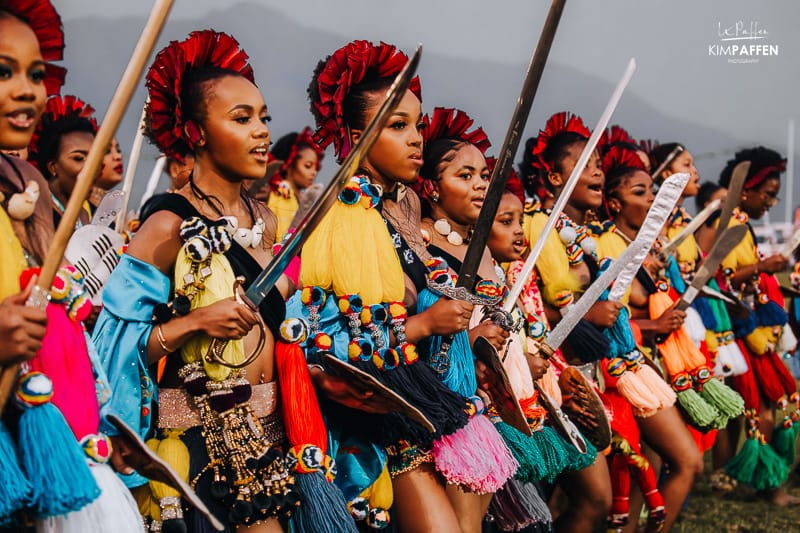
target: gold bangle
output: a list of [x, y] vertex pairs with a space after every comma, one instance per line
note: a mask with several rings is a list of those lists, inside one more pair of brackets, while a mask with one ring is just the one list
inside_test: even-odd
[[158, 324], [157, 329], [156, 327], [157, 340], [160, 346], [166, 355], [174, 352], [174, 350], [170, 350], [166, 345], [166, 340], [163, 333], [162, 328], [162, 324]]

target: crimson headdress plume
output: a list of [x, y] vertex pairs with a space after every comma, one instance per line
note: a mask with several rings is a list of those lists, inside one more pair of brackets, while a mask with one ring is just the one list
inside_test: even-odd
[[[393, 45], [382, 42], [377, 46], [366, 40], [356, 40], [337, 50], [318, 66], [308, 90], [311, 103], [311, 110], [316, 120], [317, 128], [315, 138], [319, 146], [324, 149], [333, 142], [338, 159], [344, 159], [351, 149], [348, 129], [344, 120], [343, 103], [354, 87], [366, 81], [394, 78], [402, 69], [408, 60], [407, 56]], [[419, 78], [415, 77], [408, 88], [421, 100], [421, 90]]]
[[550, 117], [546, 123], [545, 128], [541, 130], [532, 148], [532, 159], [531, 164], [534, 169], [544, 170], [546, 172], [552, 172], [551, 162], [547, 162], [543, 156], [544, 153], [552, 141], [558, 136], [565, 133], [574, 133], [586, 139], [590, 136], [590, 131], [585, 125], [581, 118], [568, 112], [559, 112]]
[[609, 174], [612, 170], [621, 168], [646, 170], [645, 166], [642, 160], [635, 151], [621, 146], [611, 146], [603, 157], [602, 163], [602, 167], [605, 174]]
[[64, 36], [62, 20], [49, 0], [0, 0], [0, 11], [6, 11], [25, 21], [32, 29], [38, 40], [43, 59], [47, 62], [63, 60]]
[[600, 153], [605, 155], [611, 147], [618, 146], [623, 146], [632, 150], [635, 146], [638, 150], [638, 142], [624, 129], [618, 125], [614, 125], [604, 131], [599, 140], [597, 145]]
[[92, 106], [84, 102], [75, 96], [71, 95], [57, 95], [49, 97], [46, 103], [45, 109], [32, 137], [29, 147], [29, 161], [37, 165], [40, 138], [45, 130], [53, 127], [62, 120], [68, 117], [87, 119], [96, 134], [98, 128], [97, 121], [93, 115], [95, 110]]
[[487, 135], [481, 127], [470, 130], [475, 121], [464, 111], [453, 108], [436, 107], [431, 117], [425, 116], [424, 120], [426, 125], [422, 132], [423, 141], [425, 146], [439, 139], [452, 139], [470, 143], [477, 147], [484, 154], [491, 145]]
[[428, 160], [432, 159], [430, 150], [439, 140], [450, 140], [475, 145], [483, 155], [491, 145], [484, 130], [480, 127], [472, 128], [474, 121], [466, 112], [453, 108], [436, 107], [431, 117], [425, 116], [423, 120], [426, 127], [422, 128], [423, 146], [423, 161], [428, 161], [420, 171], [420, 175], [414, 185], [415, 192], [424, 199], [429, 200], [433, 191], [432, 175], [436, 173], [437, 162]]
[[189, 139], [184, 133], [184, 127], [196, 132], [197, 128], [188, 117], [183, 117], [182, 100], [183, 83], [188, 71], [205, 67], [213, 67], [232, 71], [254, 83], [253, 69], [248, 62], [248, 56], [232, 36], [212, 30], [194, 31], [183, 41], [173, 41], [159, 52], [146, 77], [149, 100], [147, 112], [147, 134], [150, 139], [164, 154], [181, 159], [188, 153], [193, 152], [196, 140], [192, 134]]
[[65, 80], [66, 68], [49, 63], [53, 61], [59, 61], [63, 59], [64, 41], [64, 34], [61, 18], [49, 0], [0, 0], [0, 11], [5, 11], [14, 15], [28, 24], [36, 36], [43, 58], [46, 63], [45, 68], [46, 76], [44, 81], [48, 97], [58, 94]]
[[[525, 196], [525, 190], [519, 174], [513, 167], [510, 171], [506, 187], [506, 192], [510, 192], [519, 198], [524, 206], [526, 201]], [[493, 173], [497, 160], [494, 156], [490, 156], [486, 158], [487, 167], [490, 173]]]
[[[270, 183], [273, 189], [276, 190], [281, 181], [286, 178], [287, 171], [294, 165], [300, 150], [307, 147], [312, 149], [317, 154], [317, 170], [319, 170], [321, 161], [325, 151], [318, 145], [313, 136], [313, 132], [310, 127], [306, 127], [297, 135], [291, 147], [280, 168], [271, 179]], [[275, 157], [274, 154], [270, 153], [270, 157]]]

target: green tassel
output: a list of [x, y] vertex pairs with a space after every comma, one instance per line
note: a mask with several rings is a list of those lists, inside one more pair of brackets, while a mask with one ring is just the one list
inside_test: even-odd
[[761, 490], [776, 489], [785, 482], [788, 477], [789, 468], [782, 457], [775, 453], [771, 446], [764, 443], [760, 443], [759, 448], [758, 465], [754, 474], [752, 486], [757, 490]]
[[738, 416], [744, 412], [744, 400], [738, 393], [717, 379], [713, 378], [703, 384], [699, 394], [706, 402], [718, 411], [720, 416], [718, 417], [714, 426], [717, 429], [722, 429], [726, 427], [729, 420]]
[[798, 424], [786, 424], [790, 417], [785, 417], [784, 422], [776, 428], [773, 434], [773, 439], [771, 445], [773, 449], [779, 456], [783, 458], [784, 462], [790, 467], [794, 464], [795, 459], [796, 443]]
[[548, 483], [552, 483], [556, 476], [565, 470], [566, 462], [567, 450], [564, 449], [564, 441], [553, 428], [545, 425], [542, 429], [533, 433], [532, 437], [538, 446], [545, 463], [547, 474], [543, 479]]
[[759, 461], [759, 451], [760, 443], [757, 438], [747, 438], [741, 448], [738, 454], [731, 459], [725, 466], [726, 473], [741, 483], [752, 485], [754, 477]]
[[720, 413], [717, 409], [710, 405], [694, 390], [690, 388], [682, 391], [677, 391], [677, 398], [680, 405], [684, 410], [693, 424], [697, 427], [702, 429], [714, 427], [720, 417]]
[[503, 421], [495, 421], [495, 427], [502, 437], [515, 458], [519, 464], [517, 471], [514, 478], [524, 483], [537, 482], [544, 478], [548, 475], [546, 463], [540, 452], [539, 447], [533, 437], [529, 437]]

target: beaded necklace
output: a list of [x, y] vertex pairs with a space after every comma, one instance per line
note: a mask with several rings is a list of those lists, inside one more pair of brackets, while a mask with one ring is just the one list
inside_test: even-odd
[[562, 242], [565, 246], [570, 266], [574, 266], [580, 264], [584, 259], [584, 255], [588, 254], [596, 260], [596, 241], [590, 236], [587, 226], [578, 224], [565, 214], [561, 213], [556, 224], [556, 229]]

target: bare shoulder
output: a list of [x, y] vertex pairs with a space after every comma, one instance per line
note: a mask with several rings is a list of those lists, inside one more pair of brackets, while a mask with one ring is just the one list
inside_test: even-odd
[[182, 244], [179, 235], [182, 219], [177, 215], [169, 211], [162, 210], [150, 215], [136, 233], [129, 245], [126, 253], [136, 258], [155, 266], [163, 273], [168, 275], [176, 259]]

